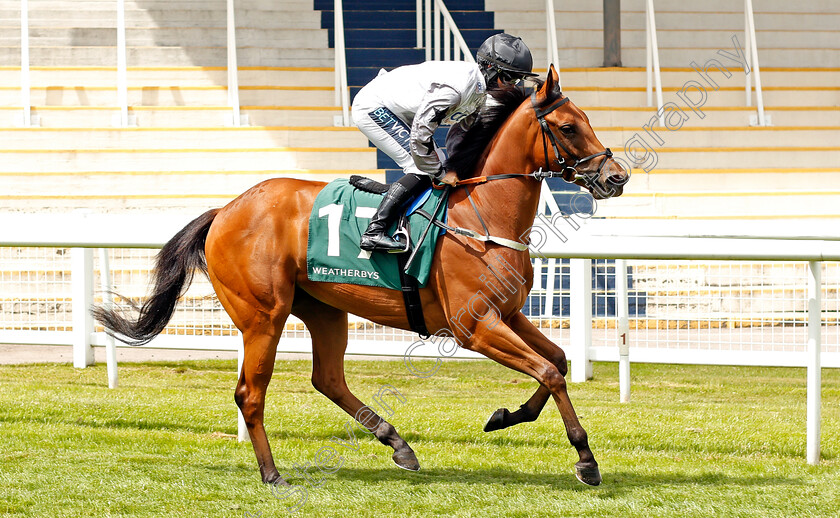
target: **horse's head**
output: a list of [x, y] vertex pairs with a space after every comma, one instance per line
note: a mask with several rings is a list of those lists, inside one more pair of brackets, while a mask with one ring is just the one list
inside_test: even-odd
[[603, 146], [596, 136], [585, 113], [563, 95], [560, 89], [558, 74], [552, 64], [547, 75], [547, 79], [531, 97], [532, 112], [536, 117], [541, 135], [536, 140], [534, 151], [537, 163], [547, 170], [562, 172], [564, 180], [577, 184], [587, 189], [596, 200], [622, 195], [623, 186], [629, 179], [629, 174], [612, 156], [611, 151]]

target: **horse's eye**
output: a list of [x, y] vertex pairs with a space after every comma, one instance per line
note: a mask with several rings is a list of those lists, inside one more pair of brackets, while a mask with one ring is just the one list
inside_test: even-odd
[[573, 125], [565, 125], [560, 127], [561, 132], [565, 135], [572, 135], [576, 132]]

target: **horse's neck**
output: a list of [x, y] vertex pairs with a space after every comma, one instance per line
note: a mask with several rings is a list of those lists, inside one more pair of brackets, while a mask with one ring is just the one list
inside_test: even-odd
[[[497, 236], [520, 241], [526, 237], [536, 215], [540, 195], [541, 183], [530, 177], [494, 180], [478, 185], [472, 190], [472, 197], [491, 234]], [[529, 143], [535, 142], [536, 132], [532, 125], [510, 120], [501, 128], [497, 137], [491, 141], [486, 158], [478, 166], [476, 176], [490, 176], [507, 173], [532, 173], [537, 167]], [[464, 211], [473, 212], [472, 206], [467, 202], [462, 206]], [[523, 115], [517, 112], [510, 119]], [[473, 230], [483, 230], [479, 227]]]

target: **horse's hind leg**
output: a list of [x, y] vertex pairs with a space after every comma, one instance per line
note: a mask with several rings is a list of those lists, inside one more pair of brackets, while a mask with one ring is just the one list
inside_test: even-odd
[[255, 328], [249, 328], [243, 331], [244, 349], [243, 365], [235, 392], [235, 400], [241, 411], [254, 449], [263, 483], [289, 485], [277, 472], [264, 426], [264, 412], [266, 391], [273, 372], [277, 346], [288, 312], [284, 314]]
[[295, 295], [295, 301], [292, 312], [306, 324], [312, 338], [313, 348], [313, 362], [312, 383], [314, 387], [369, 430], [380, 442], [393, 448], [392, 460], [400, 467], [414, 472], [420, 469], [419, 463], [412, 449], [400, 436], [392, 425], [383, 419], [352, 394], [346, 384], [343, 364], [348, 334], [347, 313], [327, 305], [298, 289]]

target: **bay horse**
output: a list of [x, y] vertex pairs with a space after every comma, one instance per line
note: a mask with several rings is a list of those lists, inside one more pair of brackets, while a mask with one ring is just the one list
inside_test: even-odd
[[[271, 179], [256, 185], [222, 208], [209, 210], [183, 228], [162, 249], [156, 260], [152, 292], [135, 319], [123, 316], [110, 308], [94, 308], [94, 314], [110, 333], [133, 345], [146, 343], [163, 330], [196, 269], [207, 274], [224, 309], [241, 332], [244, 343], [244, 359], [234, 397], [247, 426], [264, 483], [288, 485], [276, 469], [264, 427], [264, 398], [272, 375], [278, 342], [290, 313], [303, 320], [311, 335], [313, 360], [312, 385], [369, 430], [381, 442], [394, 448], [393, 459], [398, 466], [411, 470], [420, 469], [414, 452], [393, 426], [364, 405], [347, 387], [343, 365], [348, 336], [348, 312], [386, 326], [410, 329], [401, 291], [375, 287], [310, 281], [307, 276], [308, 221], [315, 198], [326, 183], [291, 179]], [[535, 218], [542, 184], [534, 173], [560, 163], [564, 179], [584, 184], [596, 199], [619, 195], [628, 175], [596, 137], [585, 114], [562, 94], [553, 65], [544, 82], [538, 81], [532, 94], [520, 86], [493, 93], [500, 105], [465, 135], [465, 152], [452, 157], [464, 187], [455, 187], [447, 201], [450, 225], [475, 229], [485, 225], [491, 234], [516, 241], [527, 234]], [[518, 250], [448, 232], [438, 240], [429, 281], [419, 292], [428, 329], [447, 329], [452, 319], [482, 287], [502, 318], [491, 327], [486, 319], [461, 319], [451, 332], [460, 345], [539, 381], [538, 391], [516, 412], [498, 409], [484, 428], [489, 431], [535, 419], [550, 396], [554, 398], [563, 420], [569, 440], [580, 456], [574, 470], [578, 479], [588, 485], [600, 485], [601, 474], [566, 389], [567, 362], [563, 350], [549, 340], [521, 313], [534, 279], [528, 248]], [[501, 259], [512, 269], [498, 269], [498, 281], [522, 286], [514, 294], [491, 288], [474, 274]], [[470, 158], [468, 148], [478, 142], [481, 148]], [[356, 417], [367, 408], [365, 423]]]

